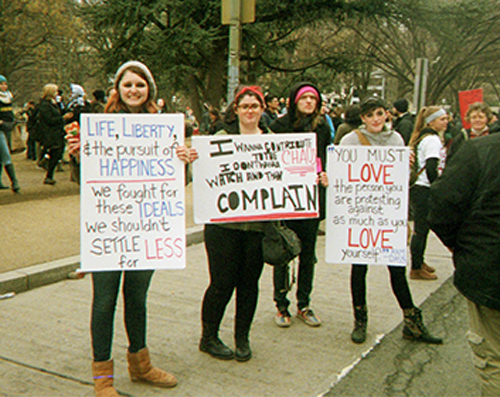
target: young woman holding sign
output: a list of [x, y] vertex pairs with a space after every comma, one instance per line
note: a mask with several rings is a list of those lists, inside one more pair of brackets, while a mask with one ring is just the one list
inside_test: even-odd
[[[205, 225], [204, 234], [205, 246], [208, 258], [210, 278], [210, 283], [205, 293], [202, 305], [202, 335], [199, 345], [199, 349], [217, 359], [226, 360], [236, 359], [241, 362], [250, 360], [252, 356], [249, 340], [249, 334], [256, 308], [259, 289], [258, 283], [264, 266], [262, 254], [263, 222], [244, 222], [242, 223], [221, 223]], [[235, 134], [256, 135], [268, 132], [267, 128], [260, 124], [260, 119], [265, 106], [264, 98], [259, 87], [250, 86], [241, 88], [237, 93], [233, 104], [229, 105], [234, 112], [235, 118], [232, 122], [224, 123], [224, 129], [215, 134]], [[223, 343], [219, 338], [219, 328], [227, 306], [233, 294], [236, 289], [235, 342], [236, 350], [234, 351]]]
[[[387, 115], [386, 104], [380, 99], [373, 96], [364, 100], [360, 105], [361, 109], [360, 116], [363, 123], [359, 128], [349, 133], [340, 141], [340, 145], [347, 145], [400, 146], [404, 146], [404, 141], [396, 131], [391, 131], [386, 127]], [[428, 343], [440, 344], [443, 340], [432, 336], [424, 325], [420, 309], [414, 306], [406, 275], [406, 268], [402, 266], [388, 266], [393, 291], [404, 315], [403, 338], [412, 339]], [[363, 343], [366, 339], [366, 332], [368, 319], [366, 297], [366, 277], [369, 266], [360, 264], [353, 264], [351, 270], [351, 290], [355, 321], [354, 329], [350, 338], [356, 343]]]
[[[296, 85], [292, 90], [289, 97], [288, 111], [286, 115], [275, 120], [269, 127], [274, 133], [293, 133], [314, 132], [316, 137], [318, 164], [319, 204], [320, 217], [315, 219], [287, 220], [286, 225], [295, 231], [301, 241], [302, 250], [299, 256], [297, 298], [297, 317], [312, 327], [321, 326], [321, 321], [310, 307], [310, 296], [312, 291], [315, 265], [317, 261], [316, 252], [316, 246], [319, 224], [325, 216], [325, 195], [328, 179], [324, 170], [326, 162], [326, 148], [331, 142], [331, 133], [325, 118], [321, 113], [322, 104], [321, 97], [318, 89], [310, 83], [303, 82]], [[273, 267], [274, 299], [277, 309], [277, 314], [274, 322], [280, 327], [289, 327], [291, 323], [291, 315], [287, 309], [291, 302], [287, 299], [289, 271], [289, 266]]]
[[[140, 270], [136, 271], [110, 271], [96, 272], [92, 274], [93, 294], [91, 329], [93, 356], [94, 360], [92, 366], [96, 397], [119, 396], [113, 386], [113, 361], [111, 357], [115, 310], [122, 277], [123, 277], [123, 290], [125, 326], [129, 342], [127, 354], [129, 374], [132, 381], [143, 382], [162, 387], [173, 387], [178, 383], [174, 376], [158, 368], [152, 366], [146, 342], [146, 307], [147, 295], [154, 270]], [[150, 71], [144, 64], [131, 60], [120, 67], [115, 76], [115, 91], [110, 97], [105, 109], [105, 113], [158, 113], [154, 100], [156, 95], [156, 84]], [[80, 136], [67, 135], [68, 151], [77, 160], [80, 154]], [[192, 158], [196, 158], [196, 153], [183, 145], [176, 149], [177, 156], [186, 163]]]

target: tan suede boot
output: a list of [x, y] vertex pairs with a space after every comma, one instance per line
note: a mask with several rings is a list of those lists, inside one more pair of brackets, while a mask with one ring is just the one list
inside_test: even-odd
[[120, 397], [113, 386], [114, 377], [113, 372], [113, 360], [102, 362], [92, 362], [92, 368], [94, 384], [94, 388], [96, 397]]
[[136, 353], [131, 353], [127, 352], [128, 366], [130, 377], [133, 382], [142, 382], [149, 383], [155, 386], [163, 387], [167, 388], [177, 386], [177, 381], [174, 375], [155, 367], [153, 367], [150, 361], [149, 351], [147, 347]]

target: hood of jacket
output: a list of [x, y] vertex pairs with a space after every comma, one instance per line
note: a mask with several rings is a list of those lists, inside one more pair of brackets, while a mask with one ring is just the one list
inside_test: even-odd
[[75, 105], [84, 106], [84, 97], [85, 93], [84, 88], [77, 84], [70, 84], [71, 94], [67, 107], [70, 108], [70, 107]]
[[[316, 109], [321, 109], [322, 105], [322, 100], [320, 92], [316, 85], [312, 83], [308, 82], [300, 82], [292, 87], [292, 89], [289, 95], [289, 105], [287, 114], [289, 114], [290, 123], [295, 124], [297, 120], [297, 105], [295, 102], [295, 98], [298, 92], [302, 87], [306, 86], [310, 86], [314, 88], [318, 92], [319, 96], [317, 104]], [[303, 120], [312, 118], [308, 116]]]

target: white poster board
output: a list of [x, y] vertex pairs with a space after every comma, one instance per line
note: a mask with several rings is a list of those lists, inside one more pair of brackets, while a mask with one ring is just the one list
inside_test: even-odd
[[184, 143], [184, 118], [182, 114], [81, 114], [81, 270], [86, 271], [163, 269], [184, 269], [186, 248], [185, 233], [184, 163], [175, 156], [175, 147]]
[[319, 208], [318, 190], [316, 185], [317, 171], [316, 138], [315, 133], [295, 134], [230, 135], [200, 136], [193, 137], [192, 143], [199, 153], [199, 157], [193, 164], [194, 219], [196, 223], [240, 222], [279, 219], [318, 218]]
[[329, 146], [328, 151], [328, 166], [329, 186], [327, 190], [326, 246], [326, 261], [330, 263], [395, 265], [406, 266], [407, 258], [408, 177], [409, 173], [409, 149], [404, 147], [348, 146]]

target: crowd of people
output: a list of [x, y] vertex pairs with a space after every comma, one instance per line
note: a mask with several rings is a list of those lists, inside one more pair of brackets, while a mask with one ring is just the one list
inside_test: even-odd
[[[454, 253], [457, 266], [456, 285], [470, 301], [471, 327], [479, 337], [491, 341], [490, 366], [500, 363], [498, 330], [491, 329], [498, 321], [500, 306], [498, 282], [490, 279], [489, 274], [497, 274], [498, 244], [498, 186], [486, 182], [499, 180], [491, 167], [500, 158], [492, 148], [500, 147], [498, 136], [479, 140], [497, 130], [491, 109], [481, 102], [471, 105], [465, 117], [472, 127], [466, 129], [450, 121], [450, 114], [442, 106], [424, 106], [415, 117], [409, 111], [409, 102], [403, 98], [397, 99], [390, 108], [380, 97], [371, 96], [344, 109], [339, 106], [330, 111], [318, 87], [309, 82], [302, 82], [291, 88], [286, 102], [269, 92], [266, 96], [257, 86], [241, 86], [235, 94], [235, 100], [222, 112], [214, 106], [207, 106], [202, 133], [213, 135], [247, 134], [251, 135], [312, 132], [317, 136], [319, 217], [315, 219], [285, 220], [286, 225], [301, 239], [302, 250], [298, 258], [298, 275], [296, 293], [296, 318], [313, 328], [323, 324], [311, 306], [316, 257], [316, 245], [320, 223], [326, 216], [326, 192], [330, 177], [325, 173], [328, 145], [411, 147], [413, 155], [411, 160], [419, 171], [417, 180], [410, 188], [410, 216], [415, 221], [410, 241], [411, 263], [409, 278], [417, 280], [437, 280], [437, 270], [425, 261], [426, 243], [431, 228]], [[204, 235], [210, 280], [201, 304], [202, 332], [198, 349], [217, 359], [245, 362], [251, 359], [250, 332], [258, 300], [259, 280], [263, 270], [262, 241], [265, 224], [261, 222], [205, 224]], [[83, 87], [73, 83], [68, 101], [63, 101], [62, 92], [56, 84], [44, 85], [40, 102], [30, 102], [27, 107], [28, 123], [27, 157], [47, 169], [44, 184], [55, 185], [54, 173], [66, 149], [71, 159], [72, 173], [78, 182], [80, 140], [68, 126], [79, 123], [81, 113], [158, 113], [164, 111], [164, 103], [157, 101], [157, 89], [154, 77], [146, 65], [137, 61], [130, 61], [120, 66], [115, 75], [114, 84], [106, 94], [103, 90], [93, 91], [94, 101], [87, 101]], [[144, 270], [135, 272], [112, 271], [92, 273], [93, 296], [92, 300], [91, 329], [93, 359], [92, 366], [96, 396], [118, 396], [113, 386], [114, 366], [111, 353], [114, 328], [114, 316], [119, 290], [123, 290], [125, 327], [129, 343], [127, 354], [130, 379], [162, 387], [174, 387], [177, 383], [175, 376], [152, 365], [146, 341], [147, 321], [147, 294], [154, 271]], [[403, 314], [403, 338], [439, 345], [443, 340], [431, 334], [423, 322], [422, 312], [413, 302], [405, 267], [388, 265], [392, 289]], [[4, 76], [0, 76], [0, 189], [9, 189], [1, 182], [1, 167], [7, 171], [13, 192], [20, 191], [9, 149], [9, 134], [15, 121], [12, 105], [13, 99]], [[352, 263], [350, 281], [354, 326], [350, 337], [354, 343], [365, 343], [368, 321], [366, 290], [367, 264]], [[284, 328], [291, 326], [289, 266], [275, 266], [273, 270], [274, 301], [276, 308], [275, 325]], [[219, 327], [234, 292], [236, 296], [234, 323], [235, 350], [219, 339]], [[176, 148], [176, 155], [187, 164], [197, 160], [197, 150], [184, 145]], [[189, 110], [186, 115], [187, 125], [200, 127]], [[486, 270], [475, 284], [475, 267]], [[479, 368], [482, 378], [494, 376]], [[475, 239], [463, 228], [473, 228]], [[472, 170], [465, 168], [468, 161], [473, 161]], [[485, 286], [486, 291], [478, 291], [479, 286]], [[470, 177], [469, 185], [463, 175]]]

